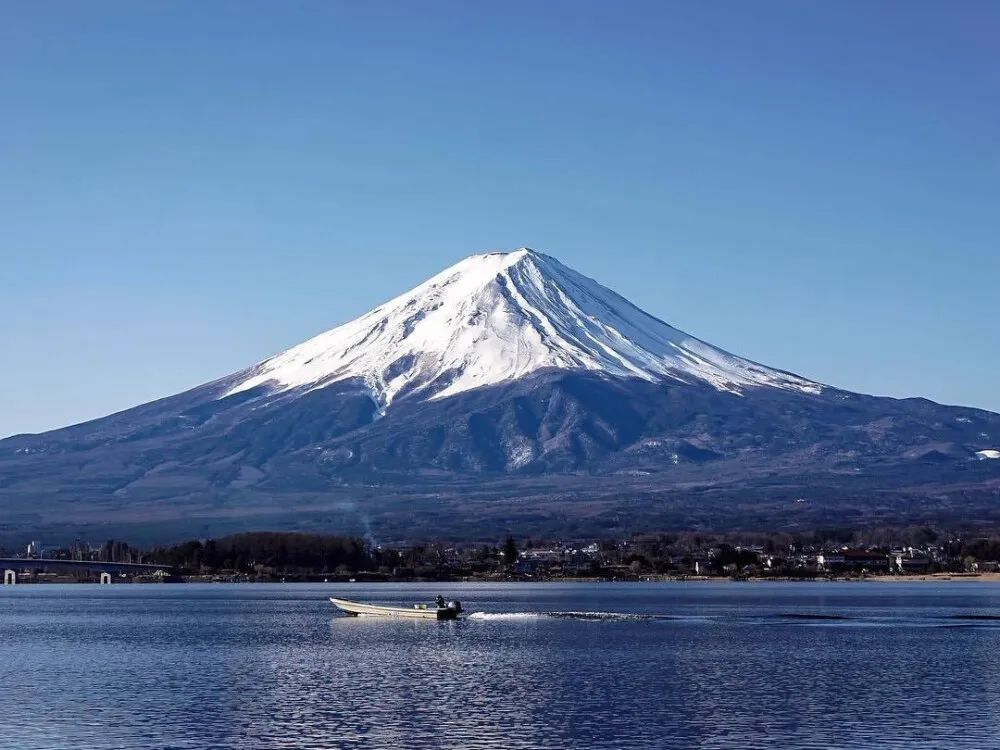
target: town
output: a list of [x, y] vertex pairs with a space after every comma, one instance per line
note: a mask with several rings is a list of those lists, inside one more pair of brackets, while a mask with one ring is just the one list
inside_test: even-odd
[[948, 533], [923, 526], [855, 531], [819, 531], [797, 534], [776, 533], [718, 534], [690, 532], [637, 535], [626, 539], [562, 541], [508, 538], [495, 543], [426, 542], [383, 546], [355, 537], [283, 532], [258, 532], [142, 549], [120, 541], [47, 548], [35, 540], [18, 550], [0, 549], [0, 563], [7, 583], [88, 582], [98, 574], [103, 582], [185, 581], [189, 582], [352, 581], [537, 581], [577, 580], [596, 581], [859, 579], [886, 576], [982, 577], [1000, 574], [1000, 533]]

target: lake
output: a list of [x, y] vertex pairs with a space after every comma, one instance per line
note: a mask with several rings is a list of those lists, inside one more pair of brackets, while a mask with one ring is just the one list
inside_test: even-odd
[[[7, 750], [143, 748], [324, 748], [359, 747], [568, 748], [949, 748], [1000, 748], [1000, 584], [979, 583], [726, 583], [653, 584], [379, 584], [16, 586], [0, 589], [0, 682], [4, 699], [0, 717], [0, 748]], [[470, 617], [456, 623], [341, 617], [326, 600], [329, 595], [391, 603], [427, 602], [438, 593], [461, 600]]]

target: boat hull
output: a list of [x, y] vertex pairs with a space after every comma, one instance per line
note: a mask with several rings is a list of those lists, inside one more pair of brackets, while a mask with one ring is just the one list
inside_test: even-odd
[[368, 604], [330, 597], [330, 602], [340, 610], [351, 616], [378, 616], [400, 618], [436, 620], [452, 620], [458, 617], [460, 610], [453, 607], [427, 607], [423, 608], [413, 607], [398, 607]]

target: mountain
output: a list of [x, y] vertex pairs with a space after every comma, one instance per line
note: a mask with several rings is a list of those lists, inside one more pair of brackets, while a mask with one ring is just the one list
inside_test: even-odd
[[395, 539], [425, 536], [492, 538], [504, 532], [590, 536], [655, 528], [794, 527], [947, 521], [990, 524], [1000, 520], [1000, 462], [978, 460], [1000, 446], [1000, 415], [980, 410], [943, 406], [921, 399], [888, 399], [851, 393], [729, 354], [644, 312], [617, 294], [544, 254], [526, 249], [471, 256], [365, 315], [235, 374], [180, 394], [73, 427], [0, 441], [0, 538], [118, 535], [139, 541], [265, 528], [331, 529]]

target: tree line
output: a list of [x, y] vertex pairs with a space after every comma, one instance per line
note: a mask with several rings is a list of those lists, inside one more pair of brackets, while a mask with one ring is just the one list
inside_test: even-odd
[[157, 547], [150, 551], [149, 557], [159, 563], [190, 571], [209, 570], [229, 570], [248, 572], [262, 568], [287, 571], [302, 570], [333, 572], [339, 570], [363, 570], [378, 566], [380, 562], [362, 539], [342, 536], [284, 532], [249, 532], [204, 541], [194, 540], [167, 547]]

